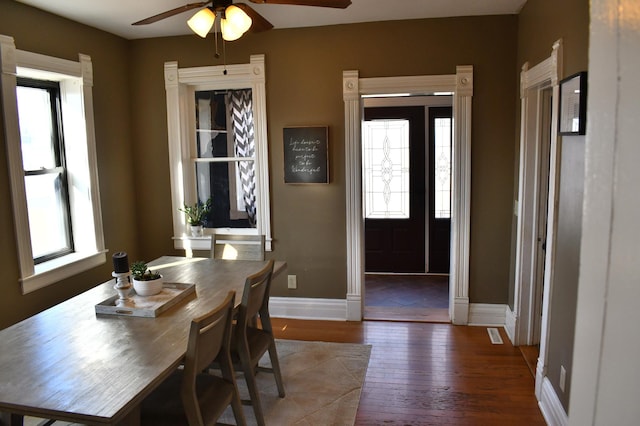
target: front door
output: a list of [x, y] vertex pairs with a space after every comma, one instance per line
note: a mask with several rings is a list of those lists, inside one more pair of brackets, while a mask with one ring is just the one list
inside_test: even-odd
[[425, 272], [425, 129], [425, 108], [420, 106], [408, 107], [375, 107], [365, 108], [364, 115], [365, 123], [363, 131], [363, 162], [365, 166], [364, 180], [365, 194], [364, 208], [365, 212], [365, 272]]

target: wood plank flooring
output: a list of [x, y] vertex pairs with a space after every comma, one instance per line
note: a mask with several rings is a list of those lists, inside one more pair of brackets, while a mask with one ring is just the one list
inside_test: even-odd
[[503, 345], [492, 345], [485, 327], [455, 326], [451, 324], [365, 321], [361, 322], [313, 321], [272, 318], [276, 338], [372, 344], [372, 352], [356, 420], [357, 425], [545, 425], [534, 394], [534, 380], [519, 350], [513, 347], [502, 329]]

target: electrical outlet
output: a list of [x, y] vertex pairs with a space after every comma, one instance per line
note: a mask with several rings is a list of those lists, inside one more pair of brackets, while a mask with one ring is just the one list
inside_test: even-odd
[[297, 279], [296, 275], [288, 275], [288, 289], [297, 289]]
[[565, 392], [566, 372], [564, 366], [561, 366], [560, 369], [560, 373], [559, 386], [562, 392]]

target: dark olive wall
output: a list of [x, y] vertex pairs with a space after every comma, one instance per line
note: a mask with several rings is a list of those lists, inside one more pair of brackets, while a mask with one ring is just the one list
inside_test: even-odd
[[[227, 45], [226, 60], [228, 64], [248, 62], [250, 54], [266, 54], [269, 150], [272, 223], [275, 250], [270, 256], [288, 261], [290, 274], [298, 275], [299, 290], [286, 290], [286, 279], [275, 282], [274, 295], [331, 298], [346, 297], [345, 175], [342, 71], [359, 69], [361, 77], [373, 77], [455, 73], [456, 65], [474, 65], [474, 88], [472, 134], [472, 173], [470, 298], [473, 303], [506, 303], [508, 295], [511, 205], [512, 201], [516, 84], [517, 16], [480, 17], [403, 21], [282, 30], [250, 35]], [[213, 56], [213, 40], [189, 36], [129, 41], [12, 1], [0, 0], [0, 34], [14, 36], [17, 48], [74, 60], [80, 52], [91, 56], [93, 62], [95, 123], [100, 186], [107, 254], [126, 249], [132, 257], [149, 259], [164, 254], [181, 254], [173, 249], [163, 68], [163, 62], [177, 60], [180, 67], [221, 64]], [[0, 302], [0, 327], [4, 327], [108, 279], [112, 268], [110, 263], [28, 295], [21, 296], [5, 149], [0, 151], [0, 214], [2, 286], [6, 291]], [[330, 126], [330, 185], [295, 186], [283, 184], [282, 127], [319, 124]]]
[[[129, 45], [126, 40], [29, 7], [13, 1], [0, 0], [0, 33], [14, 38], [15, 45], [19, 49], [77, 61], [79, 52], [91, 56], [93, 65], [94, 83], [93, 91], [98, 165], [100, 181], [100, 190], [106, 245], [109, 250], [108, 257], [115, 251], [126, 250], [137, 256], [137, 243], [134, 216], [134, 183], [132, 171], [130, 123], [128, 51]], [[0, 329], [109, 279], [112, 268], [111, 262], [48, 287], [26, 295], [21, 294], [19, 283], [19, 274], [7, 164], [5, 134], [3, 129], [0, 133], [0, 268], [0, 285], [4, 293], [0, 299]], [[0, 128], [4, 129], [2, 113], [0, 115]]]
[[551, 0], [528, 0], [519, 15], [518, 24], [518, 67], [522, 66], [527, 60], [531, 67], [550, 56], [552, 44], [561, 37], [564, 51], [563, 60], [563, 76], [565, 77], [586, 69], [588, 61], [589, 19], [589, 0], [565, 0], [561, 1]]
[[[472, 149], [470, 300], [476, 303], [507, 303], [512, 203], [515, 113], [517, 28], [515, 15], [419, 20], [280, 30], [248, 35], [226, 46], [226, 63], [247, 63], [251, 54], [265, 54], [271, 197], [274, 250], [269, 256], [288, 261], [288, 273], [297, 275], [298, 290], [287, 290], [284, 279], [274, 285], [273, 295], [330, 298], [344, 298], [347, 290], [346, 271], [344, 128], [344, 106], [342, 96], [342, 71], [359, 70], [361, 77], [375, 77], [455, 73], [457, 65], [474, 65]], [[178, 61], [179, 67], [217, 65], [223, 62], [214, 58], [214, 40], [185, 36], [132, 41], [131, 61], [132, 83], [132, 119], [136, 153], [144, 156], [152, 165], [151, 170], [136, 173], [136, 182], [145, 188], [137, 202], [138, 224], [145, 238], [140, 241], [142, 253], [151, 258], [172, 251], [170, 198], [163, 65], [165, 61]], [[283, 184], [282, 127], [299, 125], [329, 125], [331, 184], [298, 186]]]
[[[550, 324], [547, 347], [547, 375], [566, 411], [569, 410], [573, 348], [580, 252], [582, 200], [584, 177], [584, 136], [560, 138], [559, 145], [561, 166], [558, 193], [556, 242], [549, 315]], [[563, 47], [563, 78], [588, 69], [589, 0], [569, 0], [561, 2], [553, 0], [528, 0], [519, 17], [518, 62], [519, 67], [527, 61], [532, 67], [549, 56], [552, 44], [562, 37]], [[561, 365], [566, 369], [567, 377], [565, 392], [560, 389], [559, 382]], [[513, 284], [510, 288], [510, 302], [513, 302]]]
[[[528, 0], [518, 16], [518, 54], [516, 74], [519, 75], [523, 65], [528, 62], [530, 68], [536, 65], [550, 56], [554, 42], [562, 38], [563, 49], [562, 62], [562, 78], [587, 69], [588, 61], [589, 1], [585, 0], [570, 0], [559, 2], [552, 0]], [[514, 306], [515, 238], [516, 215], [512, 215], [511, 267], [510, 268], [508, 304], [513, 310]], [[516, 148], [514, 174], [515, 183], [514, 188], [514, 199], [518, 199], [518, 172], [520, 125], [520, 104], [517, 98], [516, 103], [516, 126], [514, 135]]]

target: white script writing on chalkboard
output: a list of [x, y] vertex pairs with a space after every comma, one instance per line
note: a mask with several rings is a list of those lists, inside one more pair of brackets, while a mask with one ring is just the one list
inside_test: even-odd
[[291, 138], [289, 143], [291, 147], [291, 151], [298, 152], [302, 151], [311, 152], [318, 151], [321, 141], [316, 139], [317, 140], [298, 140]]
[[307, 139], [297, 140], [291, 137], [289, 144], [291, 151], [297, 153], [294, 157], [294, 164], [291, 165], [291, 171], [294, 173], [302, 173], [313, 174], [321, 172], [321, 167], [314, 164], [316, 161], [316, 156], [315, 152], [319, 152], [320, 140], [305, 140]]
[[295, 173], [306, 173], [311, 174], [318, 173], [322, 172], [320, 167], [311, 168], [304, 166], [291, 165], [291, 171]]

